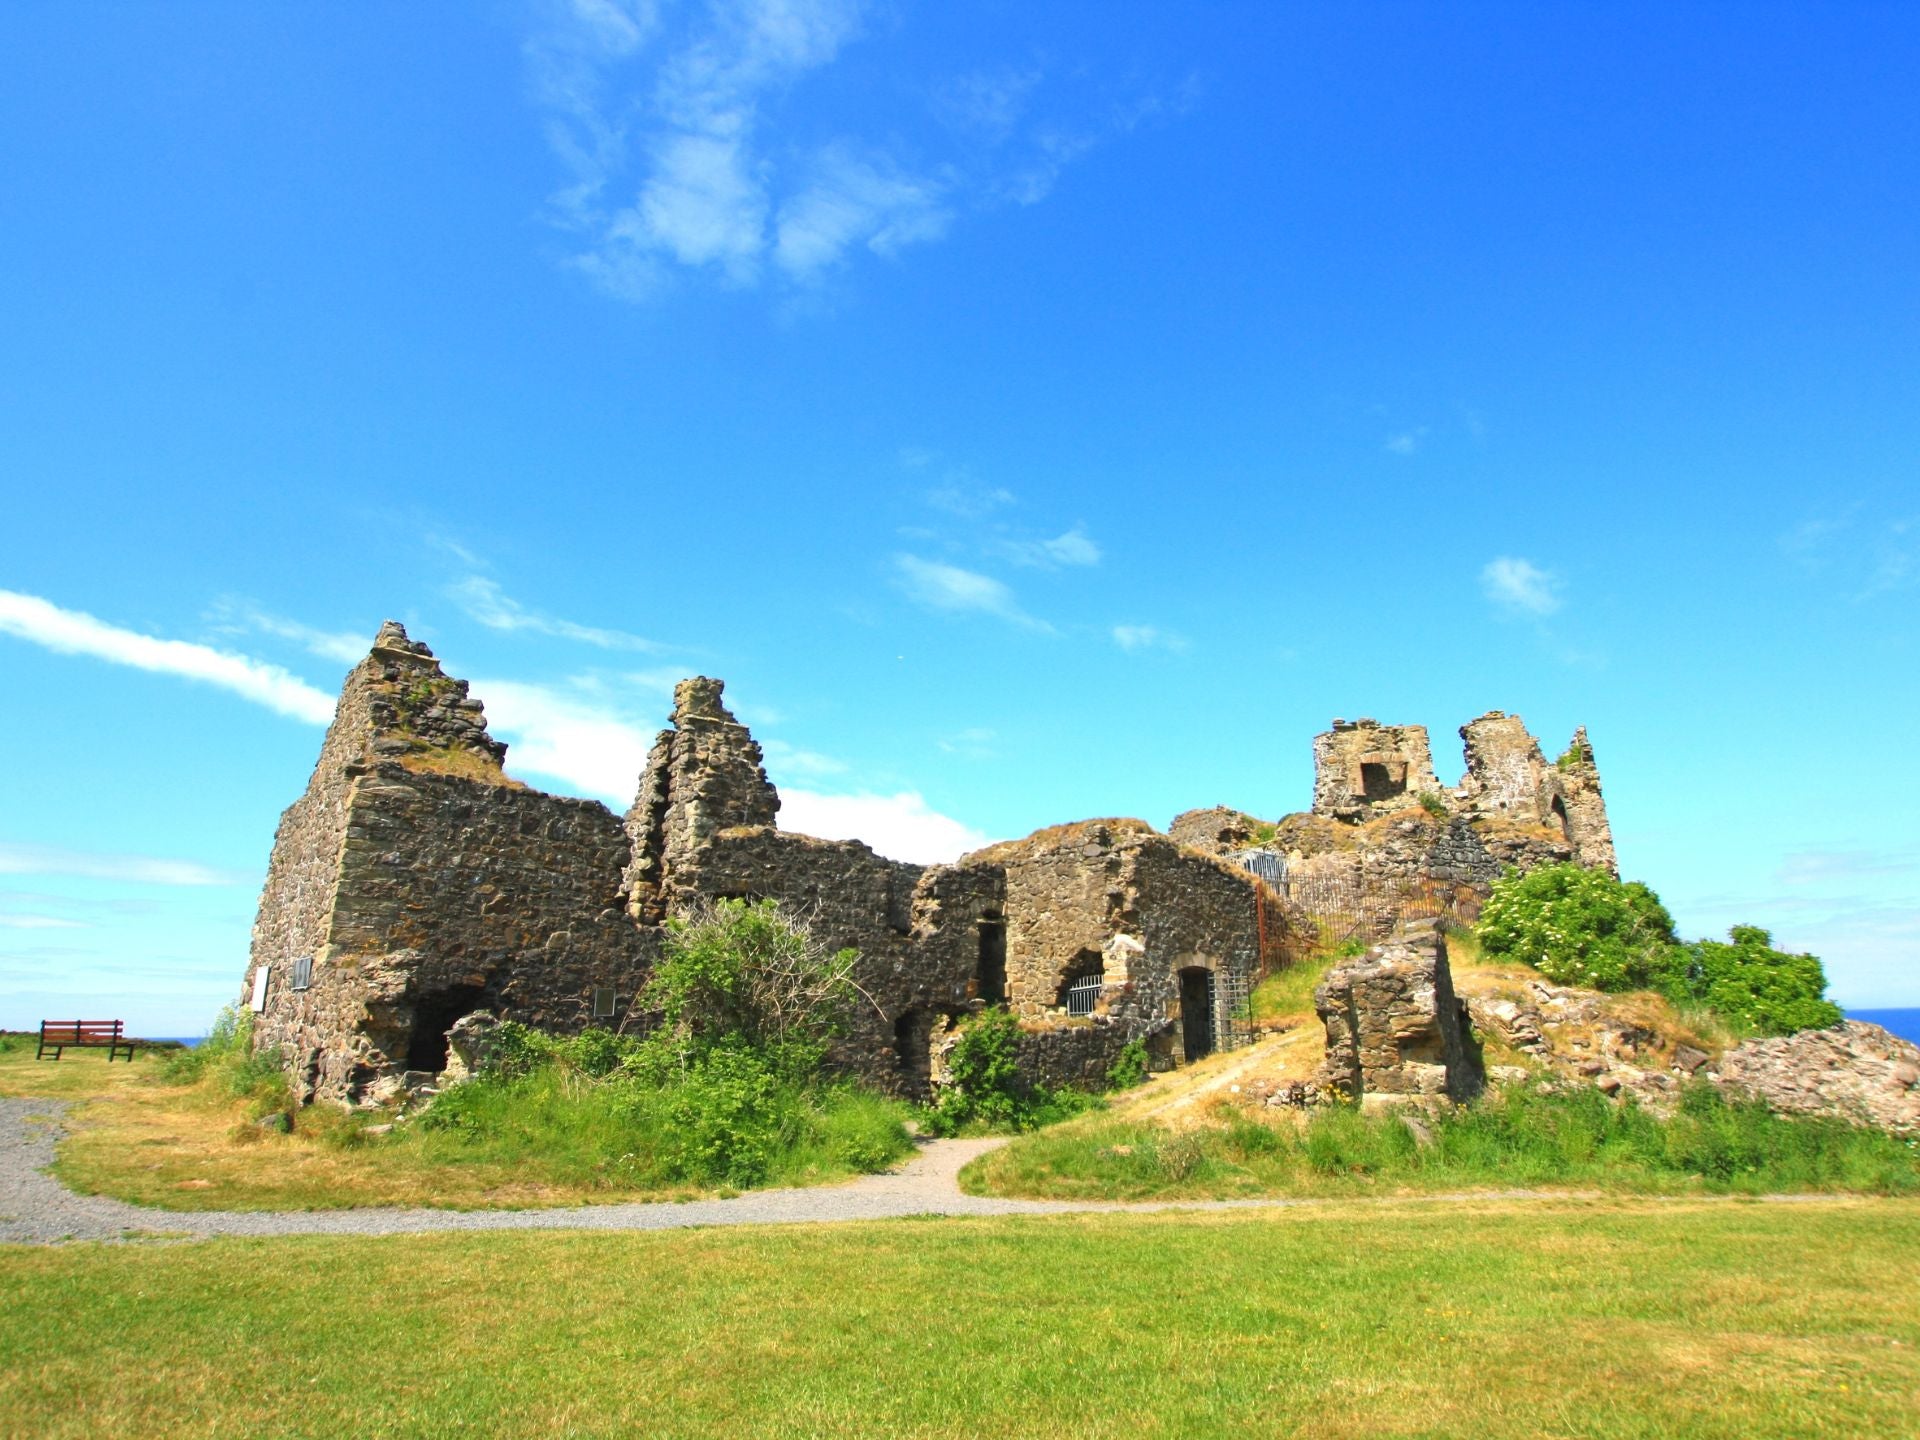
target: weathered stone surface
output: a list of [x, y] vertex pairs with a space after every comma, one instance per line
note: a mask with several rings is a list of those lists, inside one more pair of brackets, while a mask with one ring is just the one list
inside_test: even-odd
[[1419, 806], [1421, 795], [1437, 795], [1441, 788], [1434, 772], [1427, 730], [1422, 726], [1383, 726], [1369, 717], [1353, 722], [1335, 720], [1332, 729], [1314, 738], [1315, 782], [1312, 813], [1340, 820], [1355, 821]]
[[1209, 855], [1222, 856], [1247, 847], [1253, 840], [1260, 822], [1243, 812], [1222, 805], [1210, 808], [1190, 810], [1176, 817], [1168, 827], [1167, 836], [1177, 843]]
[[[625, 1007], [649, 970], [656, 937], [629, 924], [619, 903], [618, 879], [627, 859], [626, 832], [604, 805], [535, 792], [508, 780], [499, 767], [506, 747], [488, 738], [480, 705], [395, 623], [387, 623], [367, 659], [350, 674], [307, 792], [281, 819], [253, 937], [252, 968], [268, 966], [267, 1005], [255, 1021], [255, 1043], [280, 1049], [300, 1100], [368, 1101], [394, 1093], [404, 1071], [443, 1068], [447, 1027], [461, 1015], [482, 1006], [526, 1023], [567, 1031], [588, 1024], [595, 989], [611, 989]], [[310, 985], [293, 990], [295, 963], [310, 961]]]
[[1322, 1088], [1360, 1103], [1377, 1096], [1421, 1096], [1463, 1101], [1477, 1094], [1485, 1083], [1477, 1048], [1473, 1043], [1465, 1003], [1454, 994], [1444, 938], [1434, 927], [1409, 927], [1362, 957], [1333, 969], [1315, 992], [1315, 1007], [1326, 1029], [1326, 1058], [1319, 1081]]
[[1578, 729], [1559, 763], [1548, 763], [1520, 716], [1493, 710], [1461, 728], [1468, 768], [1453, 799], [1463, 812], [1478, 822], [1497, 821], [1557, 833], [1576, 862], [1617, 874], [1616, 858], [1593, 754], [1584, 726]]
[[644, 924], [659, 924], [677, 904], [694, 898], [695, 888], [674, 889], [676, 876], [687, 876], [702, 848], [724, 829], [774, 826], [779, 797], [764, 772], [762, 750], [722, 702], [723, 682], [699, 676], [676, 685], [672, 726], [659, 734], [642, 773], [636, 799], [625, 820], [633, 851], [623, 883], [632, 917]]
[[470, 1078], [484, 1071], [491, 1060], [496, 1046], [496, 1035], [501, 1021], [490, 1012], [482, 1010], [468, 1014], [453, 1023], [447, 1032], [448, 1062], [443, 1075], [448, 1084]]
[[1756, 1096], [1780, 1113], [1835, 1117], [1905, 1135], [1920, 1135], [1920, 1048], [1875, 1025], [1847, 1019], [1832, 1027], [1745, 1042], [1722, 1056], [1715, 1077], [1724, 1088]]

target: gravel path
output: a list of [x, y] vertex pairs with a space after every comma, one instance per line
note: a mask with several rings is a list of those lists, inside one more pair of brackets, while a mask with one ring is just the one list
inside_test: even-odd
[[143, 1207], [101, 1197], [76, 1195], [45, 1171], [54, 1158], [66, 1102], [38, 1099], [0, 1099], [0, 1243], [43, 1243], [162, 1235], [195, 1237], [318, 1234], [376, 1235], [423, 1232], [528, 1229], [654, 1230], [716, 1225], [836, 1222], [922, 1215], [1009, 1215], [1104, 1210], [1226, 1209], [1294, 1203], [1274, 1200], [1132, 1204], [1023, 1200], [966, 1196], [957, 1189], [957, 1173], [970, 1160], [1004, 1142], [996, 1139], [932, 1140], [899, 1169], [830, 1186], [746, 1192], [732, 1199], [483, 1211], [380, 1208], [322, 1211], [252, 1212], [176, 1212]]

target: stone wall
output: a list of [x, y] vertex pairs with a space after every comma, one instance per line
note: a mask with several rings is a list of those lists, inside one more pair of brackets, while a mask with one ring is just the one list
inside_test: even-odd
[[1326, 1029], [1326, 1058], [1317, 1083], [1321, 1089], [1360, 1103], [1391, 1103], [1419, 1097], [1463, 1101], [1479, 1093], [1485, 1081], [1464, 1002], [1454, 993], [1444, 938], [1431, 924], [1407, 927], [1360, 958], [1334, 968], [1315, 992], [1315, 1007]]
[[[255, 1017], [255, 1044], [281, 1050], [301, 1099], [358, 1100], [391, 1090], [407, 1070], [425, 1068], [459, 1013], [484, 1006], [508, 1017], [561, 1030], [588, 1024], [594, 988], [614, 988], [620, 1007], [607, 1023], [619, 1023], [650, 964], [652, 938], [634, 928], [620, 910], [618, 882], [628, 851], [621, 821], [597, 803], [543, 795], [508, 780], [500, 766], [506, 748], [487, 734], [482, 706], [397, 624], [386, 624], [368, 657], [349, 676], [306, 793], [285, 813], [277, 834], [254, 932], [246, 1004], [257, 967], [269, 967], [265, 1009]], [[310, 985], [293, 989], [295, 964], [311, 961]]]
[[690, 877], [702, 849], [724, 829], [774, 826], [780, 798], [765, 774], [761, 748], [722, 703], [723, 682], [707, 677], [694, 677], [676, 685], [672, 726], [660, 733], [643, 769], [635, 802], [625, 817], [633, 851], [623, 884], [632, 916], [642, 924], [659, 924], [679, 901], [695, 899], [698, 890], [675, 891], [675, 875]]
[[1370, 717], [1353, 722], [1335, 719], [1331, 730], [1314, 738], [1315, 783], [1311, 812], [1349, 822], [1419, 806], [1422, 794], [1437, 794], [1441, 788], [1434, 773], [1427, 730], [1422, 726], [1383, 726]]

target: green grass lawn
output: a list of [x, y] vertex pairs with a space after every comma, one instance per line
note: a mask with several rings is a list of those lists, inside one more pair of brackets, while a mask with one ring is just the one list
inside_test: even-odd
[[0, 1408], [4, 1433], [55, 1436], [188, 1433], [210, 1436], [999, 1436], [1634, 1437], [1915, 1436], [1920, 1420], [1920, 1205], [1907, 1201], [1829, 1200], [1788, 1204], [1722, 1201], [1367, 1206], [1203, 1215], [1022, 1217], [608, 1236], [575, 1233], [221, 1242], [0, 1250]]

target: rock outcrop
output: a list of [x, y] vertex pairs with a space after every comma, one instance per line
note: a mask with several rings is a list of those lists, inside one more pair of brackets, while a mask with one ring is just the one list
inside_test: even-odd
[[1920, 1048], [1874, 1024], [1848, 1020], [1827, 1028], [1744, 1042], [1722, 1056], [1714, 1076], [1725, 1089], [1755, 1096], [1779, 1113], [1834, 1117], [1908, 1136], [1920, 1136]]

